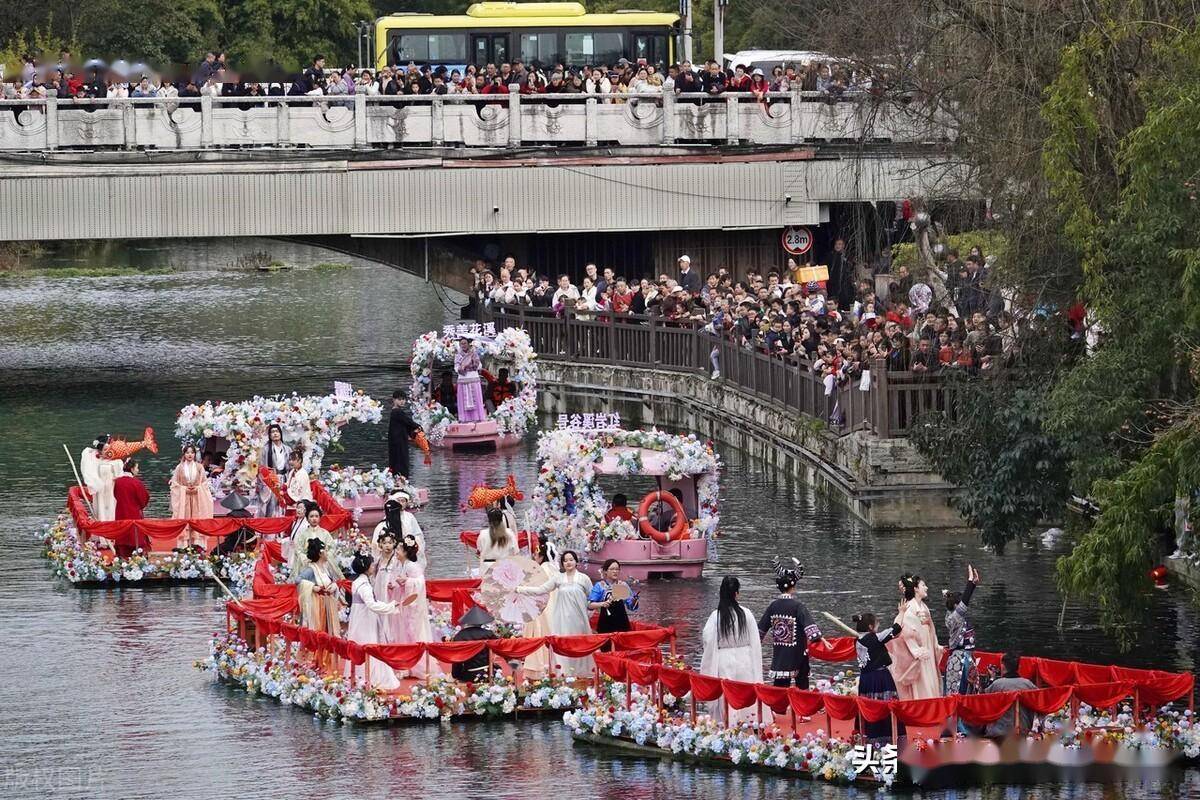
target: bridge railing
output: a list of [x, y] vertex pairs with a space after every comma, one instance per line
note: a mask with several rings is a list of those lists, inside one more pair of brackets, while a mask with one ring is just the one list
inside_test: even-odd
[[857, 380], [829, 387], [823, 377], [813, 372], [811, 363], [803, 358], [772, 356], [705, 331], [698, 321], [674, 322], [655, 316], [568, 311], [559, 315], [545, 309], [522, 306], [495, 305], [476, 309], [474, 316], [480, 321], [495, 323], [497, 330], [516, 326], [528, 332], [534, 349], [542, 359], [579, 363], [672, 370], [711, 376], [715, 369], [719, 377], [763, 401], [822, 420], [838, 431], [868, 430], [883, 438], [906, 435], [914, 418], [927, 411], [952, 411], [953, 387], [935, 376], [887, 370], [881, 359], [871, 365], [869, 380]]
[[945, 140], [950, 128], [936, 123], [915, 104], [906, 108], [877, 102], [867, 94], [832, 102], [824, 95], [796, 91], [770, 93], [764, 103], [745, 93], [728, 93], [715, 98], [700, 94], [631, 94], [611, 95], [553, 94], [370, 96], [303, 96], [73, 99], [63, 98], [0, 100], [0, 152], [42, 152], [66, 149], [107, 150], [137, 149], [180, 150], [256, 147], [303, 147], [345, 149], [429, 146], [498, 148], [534, 145], [595, 145], [750, 144], [777, 145], [830, 142], [925, 143]]

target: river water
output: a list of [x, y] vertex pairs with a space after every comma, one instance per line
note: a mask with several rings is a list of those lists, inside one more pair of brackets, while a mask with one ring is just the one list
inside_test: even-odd
[[[226, 689], [192, 666], [225, 618], [216, 590], [201, 588], [78, 590], [49, 576], [35, 535], [60, 509], [71, 474], [62, 443], [75, 454], [100, 431], [134, 435], [149, 423], [160, 433], [161, 454], [140, 459], [159, 514], [165, 507], [166, 479], [178, 453], [171, 436], [176, 411], [187, 403], [290, 391], [325, 393], [335, 379], [349, 380], [384, 399], [399, 383], [413, 337], [451, 320], [456, 310], [443, 290], [384, 267], [278, 242], [195, 242], [117, 253], [120, 262], [173, 267], [171, 273], [82, 278], [0, 277], [0, 593], [5, 645], [0, 651], [0, 759], [4, 797], [351, 797], [547, 797], [568, 783], [571, 798], [773, 797], [785, 792], [817, 797], [851, 797], [854, 790], [627, 757], [574, 745], [560, 724], [553, 720], [366, 728], [317, 722], [306, 713]], [[699, 626], [714, 606], [721, 575], [741, 577], [744, 605], [759, 612], [773, 596], [769, 565], [772, 556], [797, 556], [807, 567], [801, 595], [812, 610], [826, 610], [848, 620], [854, 612], [893, 610], [897, 574], [910, 569], [926, 576], [932, 590], [960, 586], [970, 560], [984, 576], [973, 607], [982, 648], [1171, 669], [1193, 669], [1200, 638], [1195, 610], [1181, 590], [1157, 594], [1136, 650], [1123, 655], [1099, 628], [1087, 602], [1068, 604], [1064, 629], [1056, 628], [1060, 601], [1053, 589], [1053, 560], [1069, 546], [1061, 537], [1038, 538], [997, 558], [966, 534], [872, 534], [826, 497], [724, 449], [721, 556], [702, 581], [654, 583], [643, 587], [641, 618], [679, 626], [681, 650], [696, 660]], [[414, 482], [430, 487], [431, 503], [422, 514], [434, 576], [462, 575], [465, 559], [456, 532], [480, 521], [458, 510], [471, 484], [513, 473], [528, 488], [535, 475], [533, 439], [503, 455], [437, 455], [429, 468], [417, 462]], [[1116, 788], [1001, 788], [957, 793], [955, 797], [1195, 797], [1198, 776], [1190, 773], [1166, 782]], [[354, 426], [343, 437], [345, 451], [328, 458], [362, 466], [386, 459], [384, 426]], [[267, 274], [237, 266], [238, 255], [261, 249], [298, 268]], [[315, 268], [326, 261], [345, 262], [346, 268]]]

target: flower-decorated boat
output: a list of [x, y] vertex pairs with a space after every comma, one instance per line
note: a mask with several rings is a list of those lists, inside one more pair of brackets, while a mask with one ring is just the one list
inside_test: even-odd
[[[1195, 725], [1193, 675], [1030, 657], [1021, 658], [1020, 673], [1036, 683], [1036, 689], [885, 702], [856, 696], [852, 679], [819, 682], [817, 691], [713, 678], [689, 670], [681, 663], [653, 663], [625, 653], [597, 654], [596, 667], [610, 679], [627, 685], [624, 704], [593, 696], [563, 718], [577, 741], [655, 757], [698, 761], [721, 768], [766, 771], [849, 785], [940, 787], [1000, 783], [1122, 780], [1200, 758], [1200, 726]], [[855, 639], [844, 636], [813, 647], [811, 658], [835, 662], [855, 659]], [[980, 728], [1008, 716], [1015, 734], [1003, 740], [943, 732], [964, 725]], [[864, 723], [892, 719], [891, 740], [866, 740], [862, 734]], [[1002, 654], [974, 651], [981, 672], [998, 667]], [[729, 708], [747, 710], [751, 721], [729, 724]], [[1022, 712], [1034, 714], [1034, 729], [1022, 730]], [[719, 709], [706, 714], [699, 704], [719, 702]]]
[[[719, 475], [720, 461], [711, 444], [691, 435], [679, 435], [653, 430], [644, 431], [605, 427], [615, 415], [592, 415], [592, 427], [576, 427], [568, 417], [566, 426], [540, 434], [538, 446], [539, 475], [526, 516], [526, 528], [549, 538], [559, 549], [572, 549], [584, 556], [586, 571], [595, 578], [603, 561], [613, 557], [621, 562], [624, 574], [637, 580], [665, 577], [701, 578], [704, 564], [715, 551], [713, 543], [718, 531]], [[653, 479], [655, 488], [642, 497], [636, 511], [615, 509], [601, 489], [600, 477], [646, 476]], [[660, 530], [654, 522], [667, 519], [671, 522]]]
[[[281, 703], [306, 708], [322, 717], [347, 722], [432, 722], [452, 718], [479, 719], [509, 715], [557, 713], [576, 707], [583, 697], [620, 701], [624, 687], [602, 677], [599, 672], [569, 678], [553, 665], [555, 657], [580, 659], [605, 649], [654, 661], [662, 660], [661, 647], [674, 648], [675, 629], [635, 623], [635, 630], [609, 634], [527, 637], [503, 635], [495, 639], [404, 644], [365, 644], [293, 624], [299, 605], [296, 585], [276, 583], [270, 565], [281, 558], [278, 546], [264, 546], [254, 567], [249, 597], [226, 602], [227, 630], [212, 639], [209, 656], [196, 666], [249, 693], [277, 697]], [[426, 590], [434, 629], [444, 636], [452, 633], [459, 619], [474, 603], [480, 579], [427, 579]], [[401, 672], [423, 663], [424, 679], [403, 678], [397, 690], [381, 691], [370, 684], [371, 669], [360, 669], [369, 659]], [[469, 683], [435, 675], [447, 671], [450, 665], [474, 659], [486, 651], [494, 675]], [[522, 664], [527, 657], [549, 651], [547, 674], [526, 677]]]
[[[440, 334], [435, 331], [426, 332], [414, 342], [410, 365], [413, 378], [410, 393], [413, 417], [422, 427], [430, 444], [455, 449], [495, 449], [517, 444], [536, 420], [538, 372], [536, 358], [529, 335], [521, 329], [512, 328], [496, 333], [494, 325], [463, 324], [446, 326]], [[491, 409], [482, 418], [470, 421], [459, 420], [434, 394], [442, 388], [433, 381], [435, 368], [446, 371], [455, 364], [460, 342], [466, 340], [472, 343], [480, 366], [477, 371], [492, 387], [501, 386], [498, 396], [484, 401]], [[507, 382], [498, 379], [501, 371], [507, 371]]]
[[220, 497], [236, 486], [249, 492], [252, 503], [267, 496], [258, 484], [260, 461], [272, 424], [280, 427], [284, 444], [290, 449], [300, 447], [304, 453], [304, 465], [341, 505], [351, 510], [362, 525], [374, 524], [382, 519], [386, 495], [398, 489], [406, 490], [415, 505], [424, 505], [428, 499], [427, 489], [410, 485], [405, 478], [374, 466], [366, 470], [335, 464], [325, 471], [323, 464], [327, 451], [338, 445], [344, 427], [352, 422], [376, 424], [382, 420], [382, 405], [362, 391], [338, 383], [333, 394], [307, 396], [295, 394], [272, 397], [257, 396], [242, 402], [208, 402], [186, 406], [178, 415], [175, 434], [178, 438], [214, 453], [223, 459], [224, 470], [214, 479], [214, 495]]

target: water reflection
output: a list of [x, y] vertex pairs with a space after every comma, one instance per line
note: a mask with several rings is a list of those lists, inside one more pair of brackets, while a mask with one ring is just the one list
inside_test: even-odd
[[[367, 728], [319, 723], [307, 715], [215, 685], [191, 667], [224, 617], [212, 589], [78, 591], [49, 579], [32, 535], [58, 510], [71, 476], [60, 443], [75, 451], [100, 431], [135, 432], [153, 424], [165, 445], [158, 456], [141, 459], [158, 514], [166, 510], [166, 478], [178, 455], [170, 444], [175, 412], [186, 403], [284, 391], [325, 392], [334, 379], [350, 379], [382, 398], [404, 379], [400, 370], [413, 337], [449, 318], [440, 293], [417, 280], [364, 262], [339, 272], [297, 271], [264, 275], [226, 268], [236, 258], [230, 246], [190, 244], [153, 254], [187, 268], [182, 273], [135, 278], [5, 280], [0, 285], [0, 530], [0, 595], [7, 639], [0, 653], [0, 702], [5, 710], [0, 747], [7, 797], [293, 796], [299, 788], [323, 796], [546, 797], [569, 783], [572, 798], [771, 797], [798, 791], [813, 797], [857, 797], [853, 791], [683, 764], [638, 759], [573, 745], [561, 726], [551, 721]], [[1057, 631], [1052, 560], [1067, 544], [1032, 542], [998, 558], [982, 551], [975, 537], [920, 533], [872, 535], [826, 497], [726, 450], [720, 558], [703, 581], [656, 583], [643, 587], [642, 618], [679, 626], [682, 650], [695, 655], [699, 625], [713, 607], [720, 576], [730, 572], [742, 578], [744, 604], [760, 612], [774, 594], [769, 565], [772, 556], [796, 556], [808, 567], [800, 590], [809, 607], [847, 618], [861, 610], [887, 614], [895, 605], [895, 577], [905, 568], [922, 572], [935, 589], [961, 583], [967, 559], [984, 574], [976, 606], [980, 646], [1146, 666], [1190, 668], [1199, 643], [1194, 613], [1182, 595], [1158, 594], [1138, 651], [1121, 656], [1084, 602], [1069, 605], [1066, 630]], [[423, 515], [434, 575], [461, 575], [467, 559], [457, 532], [482, 520], [459, 509], [472, 484], [513, 475], [528, 490], [535, 476], [532, 442], [498, 456], [437, 454], [431, 467], [416, 463], [415, 481], [430, 488], [432, 502]], [[1177, 797], [1197, 792], [1194, 773], [1185, 784], [953, 793], [945, 797]], [[383, 426], [355, 426], [331, 459], [365, 465], [385, 459]], [[328, 254], [306, 250], [297, 263], [329, 260]]]

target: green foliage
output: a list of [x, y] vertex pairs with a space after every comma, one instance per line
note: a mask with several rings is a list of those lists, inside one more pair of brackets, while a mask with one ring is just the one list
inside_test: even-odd
[[[985, 255], [995, 255], [999, 264], [1006, 264], [1009, 248], [1008, 236], [1002, 231], [997, 229], [979, 229], [950, 234], [946, 237], [947, 248], [957, 248], [961, 258], [966, 259], [972, 246], [979, 246]], [[919, 258], [916, 245], [910, 241], [892, 246], [892, 259], [893, 267], [906, 266], [912, 271], [919, 267]]]
[[984, 543], [999, 552], [1011, 541], [1023, 538], [1039, 521], [1059, 514], [1067, 496], [1066, 460], [1056, 439], [1044, 430], [1044, 409], [1045, 381], [1037, 379], [1024, 386], [1003, 377], [973, 378], [956, 376], [956, 413], [951, 417], [939, 411], [915, 420], [909, 439], [937, 470], [960, 487], [952, 502], [970, 525], [979, 529]]

